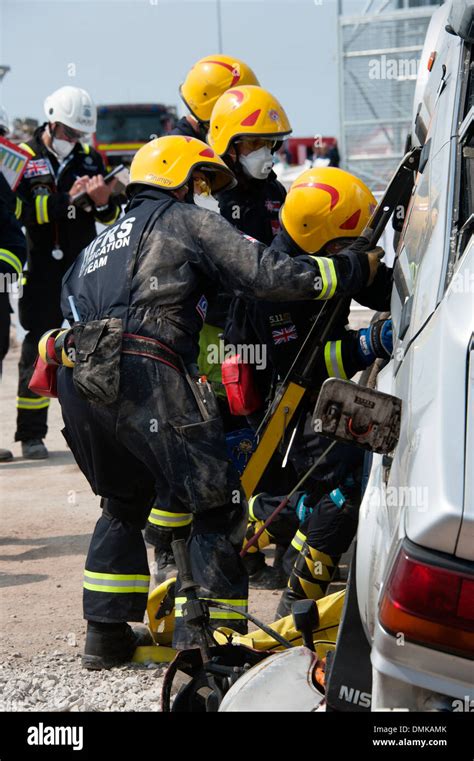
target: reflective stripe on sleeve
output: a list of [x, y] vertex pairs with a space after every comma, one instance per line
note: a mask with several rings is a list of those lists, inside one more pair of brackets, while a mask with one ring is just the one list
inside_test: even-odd
[[336, 341], [330, 341], [325, 344], [324, 353], [326, 367], [329, 377], [333, 377], [347, 379], [347, 376], [344, 369], [342, 358], [342, 343], [340, 339]]
[[22, 213], [23, 203], [21, 199], [17, 197], [16, 200], [15, 213], [16, 219], [20, 219]]
[[318, 265], [322, 282], [322, 287], [320, 292], [316, 297], [317, 300], [324, 300], [332, 298], [336, 290], [338, 282], [334, 261], [328, 257], [322, 257], [312, 256], [311, 258], [315, 260]]
[[19, 147], [29, 153], [30, 153], [31, 156], [35, 156], [36, 155], [34, 150], [27, 144], [23, 142], [19, 144]]
[[12, 252], [6, 249], [0, 248], [0, 261], [4, 261], [12, 267], [20, 277], [22, 273], [22, 264], [20, 259]]
[[38, 195], [35, 199], [35, 207], [37, 223], [41, 225], [42, 224], [49, 223], [49, 218], [47, 205], [48, 203], [48, 195]]

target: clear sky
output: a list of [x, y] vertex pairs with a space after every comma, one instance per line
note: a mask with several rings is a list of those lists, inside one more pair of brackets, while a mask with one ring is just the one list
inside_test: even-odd
[[[2, 85], [2, 100], [11, 118], [30, 116], [43, 120], [43, 99], [53, 90], [65, 84], [77, 85], [90, 91], [96, 103], [157, 102], [179, 105], [178, 86], [191, 65], [202, 56], [218, 52], [217, 0], [27, 0], [0, 0], [0, 63], [12, 66]], [[220, 0], [223, 53], [242, 58], [251, 65], [263, 85], [279, 98], [287, 112], [296, 135], [339, 135], [337, 44], [337, 7], [334, 0], [273, 0]], [[360, 0], [345, 0], [345, 11], [353, 12], [363, 4]]]

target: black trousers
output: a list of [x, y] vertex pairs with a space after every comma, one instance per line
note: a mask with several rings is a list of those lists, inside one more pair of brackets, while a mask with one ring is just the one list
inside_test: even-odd
[[15, 435], [15, 441], [25, 441], [31, 439], [44, 439], [47, 433], [47, 413], [50, 402], [49, 398], [39, 396], [28, 389], [38, 351], [38, 341], [47, 330], [60, 327], [63, 321], [60, 305], [61, 280], [57, 274], [51, 274], [51, 278], [28, 282], [24, 287], [23, 295], [19, 302], [19, 313], [21, 325], [27, 332], [22, 345], [19, 366], [19, 377], [17, 399], [17, 427]]
[[[74, 386], [71, 369], [61, 368], [58, 374], [58, 391], [65, 424], [64, 435], [94, 492], [104, 498], [104, 512], [97, 524], [91, 540], [84, 577], [84, 615], [87, 620], [110, 622], [142, 620], [146, 606], [149, 578], [148, 564], [142, 532], [155, 494], [164, 508], [178, 507], [182, 513], [193, 513], [192, 531], [188, 544], [192, 570], [202, 597], [230, 603], [243, 610], [247, 607], [248, 578], [239, 555], [247, 517], [247, 506], [240, 489], [238, 475], [227, 458], [222, 422], [218, 414], [204, 422], [195, 399], [184, 377], [168, 366], [148, 358], [124, 355], [121, 362], [120, 394], [117, 402], [107, 406], [90, 403], [79, 396]], [[211, 610], [211, 623], [217, 626], [224, 625], [245, 633], [247, 621], [239, 614], [216, 610]], [[192, 646], [194, 638], [179, 615], [181, 611], [178, 585], [175, 637], [175, 647]]]

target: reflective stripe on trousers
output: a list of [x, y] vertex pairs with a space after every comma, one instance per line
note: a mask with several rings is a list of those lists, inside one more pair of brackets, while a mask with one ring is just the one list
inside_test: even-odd
[[143, 593], [148, 594], [149, 588], [150, 576], [139, 574], [112, 574], [93, 572], [86, 569], [84, 573], [84, 588], [94, 592], [119, 593]]
[[302, 533], [302, 532], [298, 530], [295, 535], [291, 543], [291, 547], [292, 546], [299, 552], [303, 546], [303, 545], [306, 540], [306, 535]]
[[22, 397], [17, 397], [16, 404], [16, 409], [32, 410], [36, 410], [45, 408], [50, 406], [50, 399], [46, 397], [36, 397], [32, 398]]
[[152, 508], [148, 520], [151, 524], [166, 528], [174, 528], [187, 526], [191, 523], [193, 518], [192, 513], [178, 513], [162, 510], [158, 508]]

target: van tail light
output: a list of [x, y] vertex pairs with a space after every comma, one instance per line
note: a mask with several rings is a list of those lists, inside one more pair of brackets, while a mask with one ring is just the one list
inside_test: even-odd
[[395, 635], [402, 633], [406, 639], [434, 648], [470, 658], [474, 658], [474, 575], [463, 568], [460, 572], [435, 565], [436, 559], [431, 562], [423, 561], [410, 554], [406, 547], [402, 546], [391, 573], [380, 603], [379, 614], [380, 623], [389, 632]]

